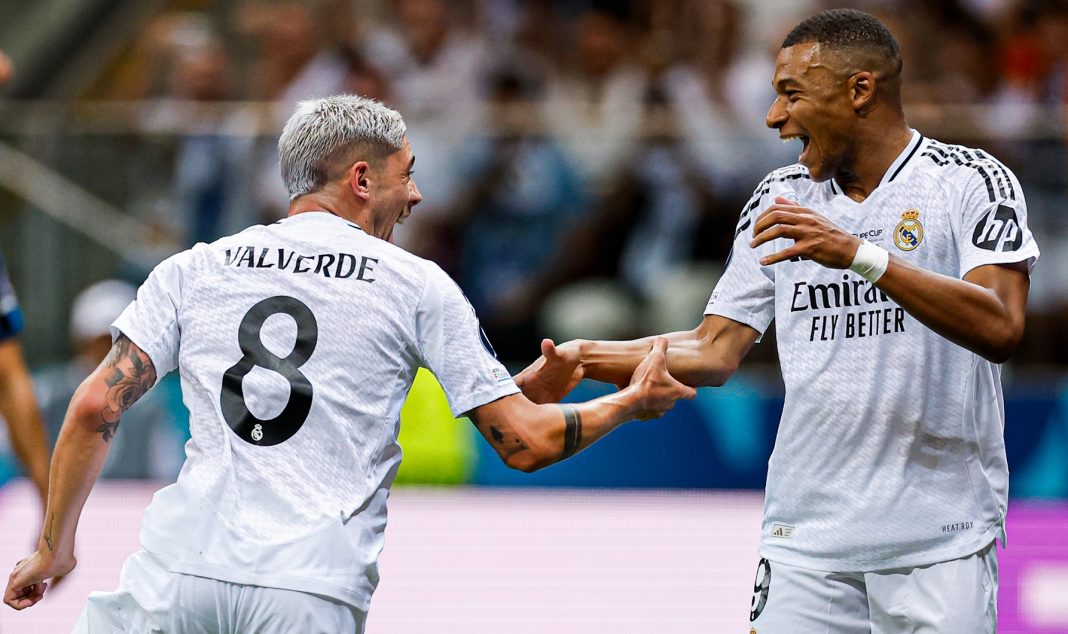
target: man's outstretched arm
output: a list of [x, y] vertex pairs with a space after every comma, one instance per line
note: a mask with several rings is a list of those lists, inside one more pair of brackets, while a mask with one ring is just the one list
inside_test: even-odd
[[36, 552], [19, 562], [11, 574], [4, 596], [4, 602], [16, 609], [31, 607], [43, 597], [47, 579], [67, 574], [75, 567], [74, 546], [77, 525], [83, 506], [102, 468], [112, 439], [117, 431], [121, 415], [156, 383], [156, 371], [149, 357], [124, 335], [120, 335], [104, 361], [79, 387], [73, 397], [62, 427], [51, 462], [49, 491], [43, 529]]
[[32, 381], [25, 363], [19, 343], [16, 339], [11, 338], [0, 342], [0, 412], [7, 423], [14, 452], [37, 490], [43, 505], [46, 501], [48, 482], [48, 452], [43, 423], [34, 393]]
[[535, 404], [522, 395], [514, 394], [476, 408], [470, 415], [477, 428], [508, 466], [525, 471], [533, 471], [567, 458], [592, 444], [627, 420], [657, 418], [671, 408], [678, 399], [694, 399], [695, 390], [678, 382], [668, 374], [665, 364], [665, 354], [668, 346], [666, 338], [656, 338], [628, 379], [628, 385], [616, 393], [583, 403], [565, 404]]
[[[656, 336], [628, 341], [600, 341], [576, 340], [557, 346], [549, 339], [542, 342], [542, 356], [516, 376], [516, 382], [528, 398], [537, 403], [558, 403], [583, 377], [623, 386], [627, 384], [636, 368], [650, 351]], [[684, 384], [695, 387], [723, 385], [733, 373], [759, 336], [758, 331], [742, 323], [717, 315], [707, 315], [694, 330], [669, 333], [658, 337], [666, 339], [668, 346], [665, 356], [666, 367], [672, 376]]]

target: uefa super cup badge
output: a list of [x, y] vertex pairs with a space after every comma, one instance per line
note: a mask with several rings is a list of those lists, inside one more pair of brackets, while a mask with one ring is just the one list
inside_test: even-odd
[[919, 220], [920, 212], [916, 209], [907, 209], [901, 216], [902, 220], [896, 227], [894, 231], [893, 238], [895, 243], [898, 248], [904, 251], [909, 251], [913, 250], [919, 246], [923, 239], [924, 233], [923, 227]]

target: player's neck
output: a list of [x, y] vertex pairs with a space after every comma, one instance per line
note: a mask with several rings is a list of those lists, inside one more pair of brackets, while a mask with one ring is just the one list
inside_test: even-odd
[[329, 197], [315, 194], [308, 194], [291, 201], [287, 215], [292, 216], [304, 213], [328, 213], [343, 218], [352, 222], [358, 222], [359, 218], [354, 217], [355, 215], [351, 211], [346, 209], [344, 205], [340, 205], [334, 200]]
[[880, 133], [875, 130], [865, 136], [865, 141], [857, 146], [854, 159], [849, 166], [843, 167], [834, 177], [837, 184], [848, 197], [858, 202], [865, 200], [881, 183], [887, 171], [912, 139], [912, 131], [903, 120], [890, 132], [884, 127]]

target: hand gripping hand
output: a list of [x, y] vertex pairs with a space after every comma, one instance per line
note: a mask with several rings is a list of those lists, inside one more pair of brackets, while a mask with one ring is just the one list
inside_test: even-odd
[[584, 377], [578, 342], [572, 341], [558, 346], [550, 339], [544, 339], [541, 344], [542, 356], [517, 375], [514, 380], [527, 398], [533, 402], [539, 404], [560, 402]]
[[636, 368], [631, 378], [631, 382], [628, 388], [636, 391], [638, 413], [635, 417], [644, 420], [658, 418], [673, 407], [676, 401], [680, 399], [692, 400], [696, 395], [696, 390], [679, 382], [670, 375], [666, 366], [667, 338], [657, 337], [654, 341], [651, 351]]

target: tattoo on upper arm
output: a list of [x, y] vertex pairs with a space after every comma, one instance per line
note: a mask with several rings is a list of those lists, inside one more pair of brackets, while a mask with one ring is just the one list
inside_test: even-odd
[[580, 448], [582, 441], [582, 420], [581, 415], [575, 406], [567, 405], [559, 405], [564, 417], [565, 424], [564, 437], [564, 445], [562, 455], [565, 459], [573, 454]]
[[105, 442], [109, 442], [116, 432], [119, 425], [121, 415], [141, 397], [156, 382], [156, 371], [149, 357], [126, 336], [121, 334], [102, 364], [111, 371], [106, 381], [109, 388], [105, 396], [106, 404], [101, 413], [102, 423], [96, 430], [101, 433]]

